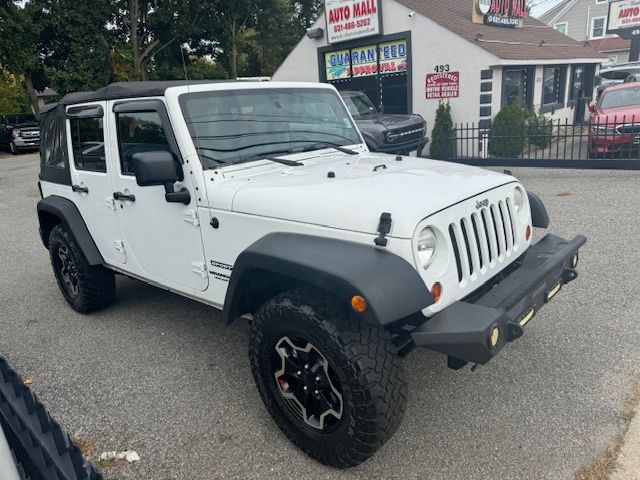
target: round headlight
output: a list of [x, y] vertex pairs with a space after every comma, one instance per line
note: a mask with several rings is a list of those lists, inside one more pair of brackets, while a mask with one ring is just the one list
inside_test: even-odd
[[417, 251], [419, 260], [424, 269], [428, 268], [434, 257], [437, 242], [435, 234], [431, 228], [427, 227], [420, 232], [417, 242]]
[[523, 190], [519, 187], [516, 187], [514, 191], [514, 205], [516, 212], [520, 212], [524, 205], [524, 194]]

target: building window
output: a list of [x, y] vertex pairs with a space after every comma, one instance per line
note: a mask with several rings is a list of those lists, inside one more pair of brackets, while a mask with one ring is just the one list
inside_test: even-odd
[[534, 72], [533, 67], [525, 66], [523, 67], [511, 67], [503, 69], [502, 82], [502, 105], [508, 105], [519, 104], [530, 109], [532, 105], [532, 91]]
[[563, 34], [568, 35], [568, 22], [560, 22], [562, 23], [557, 23], [554, 25], [554, 29]]
[[605, 36], [606, 24], [606, 17], [596, 17], [592, 19], [591, 28], [591, 39], [599, 38], [603, 38]]
[[543, 68], [543, 94], [542, 105], [549, 105], [563, 103], [564, 99], [564, 92], [566, 67], [554, 66], [551, 66]]

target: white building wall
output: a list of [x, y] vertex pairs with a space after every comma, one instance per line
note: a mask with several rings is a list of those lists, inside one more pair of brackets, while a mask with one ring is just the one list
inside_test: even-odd
[[[383, 24], [383, 33], [388, 34], [411, 31], [411, 53], [413, 89], [412, 94], [412, 112], [421, 115], [427, 120], [429, 135], [434, 123], [438, 100], [426, 100], [426, 73], [434, 73], [435, 65], [450, 64], [450, 71], [460, 71], [460, 97], [450, 99], [453, 121], [459, 123], [479, 121], [480, 81], [480, 70], [485, 69], [490, 65], [498, 63], [499, 59], [480, 47], [458, 36], [429, 19], [418, 14], [409, 17], [411, 10], [394, 0], [386, 0], [382, 2]], [[326, 33], [324, 39], [312, 40], [305, 36], [273, 76], [273, 80], [304, 81], [319, 82], [318, 48], [327, 46]], [[500, 76], [496, 79], [494, 71], [492, 116], [496, 114], [499, 107], [500, 87]], [[312, 28], [326, 28], [324, 17], [321, 17]], [[426, 32], [422, 38], [415, 32]]]

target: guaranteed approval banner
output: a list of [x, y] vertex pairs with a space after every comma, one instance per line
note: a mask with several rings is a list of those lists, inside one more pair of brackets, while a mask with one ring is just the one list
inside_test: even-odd
[[327, 27], [327, 40], [329, 44], [337, 43], [368, 36], [375, 35], [382, 33], [381, 22], [381, 0], [325, 0], [325, 12]]

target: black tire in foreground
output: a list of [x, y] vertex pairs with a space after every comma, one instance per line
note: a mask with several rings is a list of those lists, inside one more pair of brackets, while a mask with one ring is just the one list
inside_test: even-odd
[[87, 313], [107, 306], [115, 300], [115, 277], [113, 271], [101, 266], [93, 266], [89, 265], [72, 235], [61, 225], [57, 225], [52, 230], [49, 237], [49, 250], [51, 262], [58, 285], [64, 297], [73, 309], [81, 313]]
[[[55, 420], [51, 418], [43, 405], [5, 361], [0, 356], [0, 430], [0, 436], [4, 432], [14, 457], [17, 469], [22, 478], [39, 479], [84, 480], [101, 480], [103, 476], [84, 459], [80, 451]], [[4, 472], [0, 471], [0, 479]]]
[[259, 309], [254, 318], [250, 339], [249, 354], [252, 372], [260, 394], [269, 412], [283, 432], [308, 455], [325, 464], [341, 468], [358, 465], [373, 455], [395, 432], [400, 424], [406, 407], [407, 387], [400, 359], [387, 331], [355, 319], [348, 309], [328, 294], [304, 288], [296, 288], [270, 300]]

